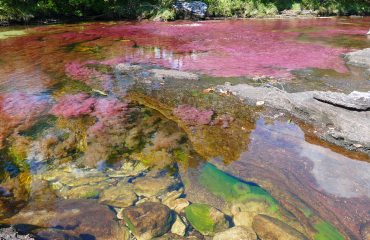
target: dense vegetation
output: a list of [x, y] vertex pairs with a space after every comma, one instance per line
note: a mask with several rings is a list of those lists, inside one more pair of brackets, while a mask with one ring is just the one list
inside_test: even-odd
[[[53, 18], [68, 19], [126, 19], [155, 18], [165, 20], [171, 20], [176, 17], [171, 5], [176, 1], [174, 0], [146, 0], [142, 1], [138, 0], [0, 0], [0, 20], [23, 21], [27, 21], [31, 19]], [[268, 15], [273, 15], [284, 9], [300, 9], [315, 10], [324, 15], [348, 15], [352, 14], [367, 15], [370, 13], [370, 0], [204, 0], [209, 6], [209, 12], [210, 16], [230, 17], [234, 16], [241, 17], [260, 17]]]

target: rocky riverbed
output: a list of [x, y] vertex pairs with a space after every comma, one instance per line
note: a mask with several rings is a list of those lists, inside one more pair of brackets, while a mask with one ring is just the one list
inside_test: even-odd
[[[368, 44], [362, 36], [363, 24], [354, 19], [352, 25], [330, 20], [317, 20], [335, 41], [331, 42], [319, 32], [309, 31], [314, 20], [289, 22], [271, 21], [251, 24], [241, 21], [188, 23], [99, 23], [67, 26], [52, 26], [6, 38], [0, 45], [6, 46], [0, 60], [0, 210], [1, 234], [11, 239], [225, 239], [336, 239], [367, 239], [369, 235], [369, 133], [369, 92], [367, 76], [368, 50], [355, 51], [342, 57], [349, 40], [361, 47]], [[210, 42], [198, 44], [211, 29]], [[16, 70], [9, 62], [28, 66]], [[271, 44], [271, 54], [267, 57], [263, 50]], [[28, 48], [21, 45], [26, 38]], [[14, 51], [21, 53], [14, 58]], [[263, 39], [260, 45], [256, 39]]]

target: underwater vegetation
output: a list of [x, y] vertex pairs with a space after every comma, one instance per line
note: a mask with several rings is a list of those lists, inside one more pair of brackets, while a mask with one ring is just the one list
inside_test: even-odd
[[250, 183], [244, 182], [232, 176], [228, 175], [215, 167], [215, 166], [207, 162], [202, 169], [201, 174], [199, 178], [200, 183], [205, 187], [212, 193], [230, 203], [244, 203], [249, 201], [253, 201], [262, 202], [268, 205], [267, 211], [271, 214], [276, 213], [279, 209], [279, 205], [277, 201], [265, 190], [254, 183]]

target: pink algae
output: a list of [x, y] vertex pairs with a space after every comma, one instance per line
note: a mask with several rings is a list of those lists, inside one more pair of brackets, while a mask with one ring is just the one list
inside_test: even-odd
[[61, 116], [66, 118], [77, 117], [85, 115], [88, 115], [93, 112], [96, 100], [88, 95], [83, 93], [79, 93], [81, 94], [71, 95], [66, 95], [61, 98], [56, 105], [53, 106], [50, 112], [54, 115], [59, 116]]
[[101, 98], [96, 101], [95, 106], [94, 113], [93, 111], [92, 115], [97, 117], [100, 121], [102, 121], [115, 117], [119, 116], [123, 113], [127, 111], [128, 107], [127, 103], [122, 102], [115, 98]]
[[211, 110], [201, 110], [188, 105], [179, 105], [173, 112], [175, 116], [176, 116], [186, 123], [190, 125], [206, 125], [211, 123], [214, 112]]
[[[343, 33], [351, 35], [365, 34], [368, 29], [364, 26], [347, 26], [333, 19], [317, 19], [313, 20], [252, 20], [216, 21], [201, 22], [196, 24], [187, 22], [165, 23], [156, 23], [120, 24], [105, 28], [113, 36], [131, 40], [135, 42], [140, 48], [125, 47], [122, 56], [106, 61], [106, 63], [130, 62], [152, 64], [187, 71], [194, 71], [215, 76], [229, 77], [246, 76], [260, 76], [265, 75], [275, 77], [291, 77], [290, 71], [300, 69], [311, 68], [332, 69], [344, 73], [347, 69], [341, 57], [348, 49], [312, 42], [302, 42], [299, 38], [302, 34], [313, 35], [325, 35], [329, 38], [334, 35]], [[98, 29], [94, 29], [87, 32], [97, 34]], [[303, 33], [308, 29], [312, 30], [308, 33]]]
[[86, 81], [90, 78], [96, 76], [100, 74], [99, 72], [93, 69], [91, 69], [87, 67], [83, 64], [75, 62], [70, 63], [66, 64], [65, 69], [66, 74], [70, 77], [77, 80], [81, 80]]
[[24, 92], [20, 92], [15, 92], [6, 93], [1, 95], [0, 96], [0, 150], [2, 147], [2, 145], [6, 137], [10, 135], [13, 132], [25, 130], [33, 125], [37, 121], [39, 117], [46, 114], [50, 104], [50, 99], [45, 96], [29, 94]]

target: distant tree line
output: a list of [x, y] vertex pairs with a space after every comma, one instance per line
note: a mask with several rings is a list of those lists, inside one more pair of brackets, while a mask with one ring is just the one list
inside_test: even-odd
[[[175, 0], [146, 0], [142, 1], [138, 0], [0, 0], [0, 20], [17, 21], [28, 21], [32, 19], [41, 19], [50, 18], [80, 20], [109, 19], [132, 19], [155, 18], [162, 20], [174, 20], [176, 16], [172, 6]], [[276, 14], [280, 11], [286, 9], [299, 9], [314, 10], [323, 15], [370, 15], [370, 0], [204, 0], [209, 6], [209, 13], [211, 16], [226, 17], [256, 17]]]

